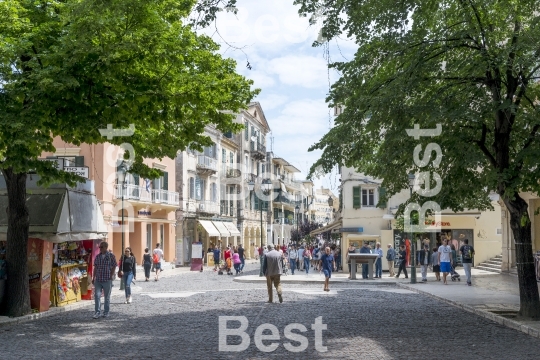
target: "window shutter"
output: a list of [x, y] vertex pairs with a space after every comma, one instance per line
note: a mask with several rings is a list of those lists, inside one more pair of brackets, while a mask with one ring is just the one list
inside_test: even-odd
[[386, 194], [386, 189], [383, 187], [379, 187], [378, 190], [378, 195], [379, 193], [378, 200], [378, 207], [381, 208], [385, 208], [387, 207], [387, 203], [386, 200], [382, 200], [382, 199]]
[[164, 170], [163, 175], [162, 188], [163, 190], [167, 190], [168, 192], [168, 172], [165, 172]]
[[196, 198], [195, 197], [195, 181], [193, 177], [190, 177], [189, 180], [189, 197], [192, 199]]
[[361, 196], [361, 188], [359, 187], [353, 187], [353, 208], [355, 209], [359, 209], [361, 206], [361, 200], [360, 202]]
[[159, 189], [158, 184], [159, 180], [158, 182], [159, 179], [153, 179], [152, 182], [152, 186], [153, 190], [157, 190]]
[[84, 156], [75, 156], [75, 166], [78, 167], [83, 167], [84, 165]]
[[249, 125], [248, 121], [245, 121], [244, 125], [245, 127], [245, 140], [249, 140]]
[[134, 185], [139, 186], [140, 178], [138, 174], [133, 174], [134, 184]]

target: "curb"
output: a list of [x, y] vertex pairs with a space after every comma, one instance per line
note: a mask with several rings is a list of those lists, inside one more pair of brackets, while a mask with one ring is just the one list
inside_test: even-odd
[[[367, 281], [351, 280], [347, 279], [339, 280], [334, 279], [330, 281], [330, 284], [338, 284], [357, 285], [366, 286], [364, 285], [383, 286], [393, 286], [397, 284], [396, 282], [384, 281], [375, 281], [371, 280]], [[281, 284], [320, 284], [324, 283], [324, 279], [296, 280], [288, 279], [284, 280], [282, 276], [281, 280]], [[247, 283], [262, 283], [266, 284], [266, 279], [267, 278], [263, 277], [259, 279], [250, 279], [234, 278], [232, 282]]]
[[425, 291], [414, 288], [402, 283], [396, 283], [399, 287], [419, 293], [462, 309], [468, 312], [472, 313], [489, 320], [512, 329], [520, 331], [533, 337], [540, 338], [540, 331], [527, 325], [514, 320], [505, 318], [494, 313], [481, 309], [477, 309], [472, 306], [464, 304], [438, 296]]

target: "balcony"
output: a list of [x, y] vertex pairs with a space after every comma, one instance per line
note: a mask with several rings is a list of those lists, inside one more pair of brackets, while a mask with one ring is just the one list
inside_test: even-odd
[[266, 157], [266, 147], [259, 142], [250, 141], [250, 150], [252, 157], [258, 160], [264, 160]]
[[195, 207], [196, 211], [197, 212], [203, 214], [219, 214], [220, 212], [220, 204], [217, 202], [216, 202], [204, 200], [200, 201], [196, 201]]
[[226, 167], [225, 170], [225, 174], [227, 178], [237, 178], [241, 177], [241, 171], [237, 169], [230, 167]]
[[200, 175], [206, 176], [211, 175], [216, 173], [218, 168], [216, 159], [206, 156], [202, 155], [198, 155], [197, 158], [197, 173]]
[[115, 199], [122, 199], [122, 195], [125, 201], [126, 200], [147, 203], [155, 203], [171, 205], [179, 205], [179, 193], [163, 190], [156, 190], [152, 189], [146, 190], [146, 188], [138, 185], [125, 185], [122, 189], [122, 186], [117, 184], [115, 187]]
[[220, 204], [219, 214], [222, 216], [227, 216], [236, 217], [237, 215], [237, 208], [235, 207], [231, 207], [230, 205]]
[[177, 192], [173, 192], [165, 190], [151, 190], [152, 192], [152, 202], [155, 203], [173, 205], [179, 205], [179, 193]]

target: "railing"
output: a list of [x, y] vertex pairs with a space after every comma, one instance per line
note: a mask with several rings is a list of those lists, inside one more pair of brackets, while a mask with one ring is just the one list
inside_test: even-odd
[[115, 187], [115, 199], [121, 199], [123, 195], [124, 200], [134, 200], [144, 202], [152, 202], [151, 192], [152, 190], [147, 191], [145, 188], [138, 185], [126, 185], [122, 188], [118, 183]]
[[217, 171], [217, 160], [213, 158], [211, 158], [207, 156], [202, 155], [198, 155], [197, 167], [199, 168], [213, 170], [213, 171]]
[[257, 152], [262, 154], [266, 156], [266, 147], [259, 142], [250, 141], [250, 151], [253, 152]]
[[230, 167], [226, 167], [225, 169], [225, 173], [227, 178], [236, 178], [241, 176], [241, 171], [235, 168]]
[[177, 192], [173, 192], [165, 190], [151, 190], [152, 192], [152, 202], [157, 203], [173, 205], [179, 205], [179, 193]]
[[237, 215], [237, 209], [236, 207], [232, 207], [229, 205], [220, 204], [219, 211], [220, 209], [219, 214], [225, 216], [229, 216], [236, 217]]
[[204, 200], [202, 201], [196, 201], [195, 208], [196, 206], [196, 211], [201, 212], [207, 213], [218, 214], [220, 213], [220, 203], [216, 202]]

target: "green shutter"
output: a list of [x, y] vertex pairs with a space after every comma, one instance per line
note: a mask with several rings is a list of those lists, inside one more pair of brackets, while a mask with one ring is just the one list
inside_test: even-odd
[[168, 192], [168, 172], [163, 171], [165, 172], [163, 172], [163, 177], [162, 188], [163, 190], [167, 190]]
[[382, 198], [386, 196], [386, 189], [383, 187], [379, 187], [378, 190], [378, 200], [379, 198], [378, 207], [381, 208], [385, 208], [387, 207], [387, 203], [386, 200], [382, 200], [384, 199]]
[[78, 167], [84, 167], [84, 156], [75, 156], [75, 166]]
[[353, 208], [355, 209], [359, 209], [361, 206], [361, 188], [359, 187], [353, 187]]

